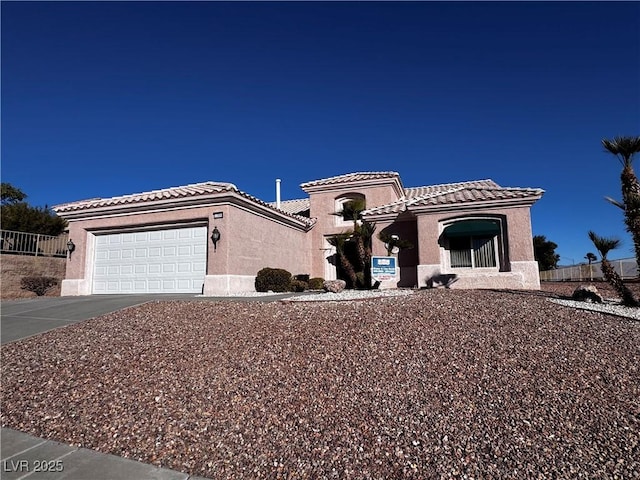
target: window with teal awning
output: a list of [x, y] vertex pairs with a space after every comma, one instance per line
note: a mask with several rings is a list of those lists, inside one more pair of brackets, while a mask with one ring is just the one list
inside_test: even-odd
[[443, 234], [448, 237], [490, 236], [498, 235], [500, 232], [500, 228], [497, 221], [481, 219], [475, 220], [464, 220], [451, 224], [444, 229]]

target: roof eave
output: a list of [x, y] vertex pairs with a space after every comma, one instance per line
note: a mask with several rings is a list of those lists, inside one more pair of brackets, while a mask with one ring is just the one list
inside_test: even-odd
[[376, 187], [391, 184], [399, 198], [404, 198], [405, 193], [399, 176], [389, 177], [373, 178], [345, 181], [336, 183], [315, 185], [301, 184], [300, 188], [304, 191], [309, 194], [320, 192], [327, 192], [349, 190], [356, 190], [360, 188]]
[[426, 213], [434, 213], [443, 211], [464, 210], [474, 210], [492, 208], [528, 207], [530, 207], [542, 197], [542, 193], [531, 197], [516, 199], [504, 199], [481, 201], [458, 202], [445, 204], [427, 205], [408, 205], [407, 209], [415, 214]]
[[252, 200], [248, 195], [233, 191], [225, 191], [194, 197], [188, 197], [164, 199], [124, 204], [82, 208], [75, 210], [64, 210], [65, 205], [54, 207], [54, 211], [60, 216], [70, 221], [85, 220], [164, 211], [179, 210], [186, 208], [216, 206], [223, 204], [233, 204], [240, 206], [278, 222], [307, 231], [316, 223], [278, 210], [265, 204]]

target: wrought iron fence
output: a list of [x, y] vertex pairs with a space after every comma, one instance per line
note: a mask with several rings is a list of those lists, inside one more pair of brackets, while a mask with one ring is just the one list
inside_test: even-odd
[[[540, 272], [540, 279], [543, 281], [584, 281], [596, 279], [598, 280], [603, 278], [601, 267], [601, 262], [595, 262], [590, 265], [586, 264], [559, 268]], [[638, 278], [638, 266], [635, 258], [625, 258], [627, 259], [611, 260], [610, 262], [618, 274], [624, 279]]]
[[18, 232], [5, 230], [0, 230], [0, 253], [5, 253], [26, 255], [41, 256], [66, 257], [67, 249], [68, 234], [64, 233], [58, 236], [52, 236], [22, 232]]

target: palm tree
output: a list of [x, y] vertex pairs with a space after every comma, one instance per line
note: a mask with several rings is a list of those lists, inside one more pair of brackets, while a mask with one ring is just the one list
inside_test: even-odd
[[360, 263], [363, 268], [363, 277], [362, 288], [368, 289], [372, 286], [371, 269], [372, 247], [372, 238], [376, 228], [375, 224], [363, 220], [361, 224], [357, 225], [356, 231], [356, 238], [358, 249], [358, 253], [360, 257]]
[[387, 256], [391, 256], [395, 251], [406, 249], [410, 249], [414, 247], [412, 243], [406, 240], [402, 239], [397, 235], [388, 233], [388, 232], [381, 231], [378, 235], [378, 239], [384, 243], [387, 251]]
[[640, 152], [640, 136], [634, 137], [625, 137], [617, 136], [613, 140], [603, 139], [602, 144], [606, 151], [616, 156], [623, 168], [621, 174], [622, 203], [609, 198], [607, 200], [624, 210], [625, 223], [627, 230], [631, 235], [633, 240], [636, 258], [639, 266], [640, 264], [640, 184], [633, 168], [633, 160], [635, 155]]
[[[332, 214], [353, 222], [353, 226], [351, 230], [334, 236], [327, 240], [336, 247], [341, 263], [345, 272], [352, 281], [353, 287], [358, 287], [367, 289], [371, 287], [371, 271], [370, 267], [372, 252], [371, 240], [375, 229], [375, 224], [362, 220], [362, 213], [366, 208], [366, 204], [364, 198], [355, 198], [344, 203], [341, 210]], [[356, 249], [356, 253], [355, 258], [351, 259], [354, 263], [351, 262], [344, 249], [344, 243], [348, 241], [352, 242]], [[338, 248], [333, 242], [342, 242], [342, 253], [338, 253]], [[355, 275], [355, 280], [352, 279], [351, 272]], [[345, 264], [349, 264], [348, 268]]]
[[351, 232], [356, 246], [358, 255], [356, 260], [358, 263], [357, 267], [359, 272], [365, 270], [365, 259], [366, 255], [364, 242], [359, 233], [361, 224], [361, 214], [366, 208], [365, 200], [361, 198], [357, 198], [345, 202], [342, 206], [343, 209], [332, 214], [341, 217], [345, 220], [349, 220], [353, 222], [353, 227]]
[[591, 281], [593, 281], [593, 277], [592, 264], [594, 261], [598, 261], [596, 255], [591, 252], [588, 252], [585, 256], [585, 257], [588, 261], [589, 267], [589, 276]]
[[350, 240], [351, 235], [350, 231], [344, 233], [336, 234], [327, 238], [328, 243], [336, 248], [336, 253], [340, 262], [340, 264], [352, 286], [355, 287], [357, 283], [357, 278], [356, 271], [346, 255], [345, 248], [345, 243]]
[[592, 231], [588, 231], [588, 235], [601, 256], [601, 267], [605, 280], [610, 283], [622, 298], [624, 306], [636, 307], [640, 305], [634, 297], [631, 291], [625, 286], [621, 277], [615, 270], [607, 258], [608, 253], [612, 250], [620, 247], [620, 240], [611, 238], [601, 237]]

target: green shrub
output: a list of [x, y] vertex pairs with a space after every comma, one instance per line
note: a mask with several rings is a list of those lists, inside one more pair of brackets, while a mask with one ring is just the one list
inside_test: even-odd
[[21, 288], [35, 293], [39, 296], [43, 296], [50, 288], [58, 284], [58, 280], [56, 278], [44, 276], [32, 276], [28, 277], [23, 277], [21, 280]]
[[291, 280], [291, 291], [296, 292], [304, 292], [308, 287], [308, 283], [302, 280], [296, 279], [295, 278]]
[[257, 292], [266, 292], [270, 291], [277, 292], [286, 292], [290, 291], [292, 278], [291, 273], [286, 270], [282, 269], [265, 267], [258, 272], [255, 281], [255, 288]]
[[320, 277], [314, 277], [309, 280], [308, 287], [311, 290], [321, 290], [323, 289], [324, 279]]

